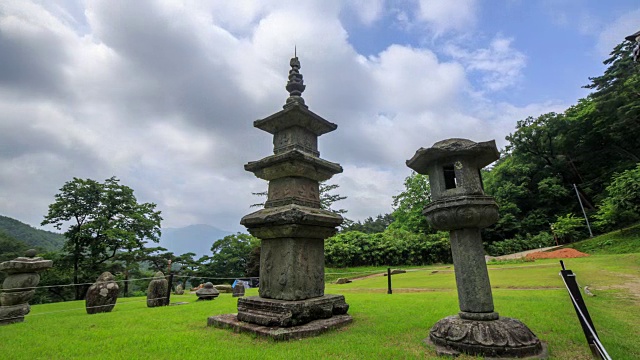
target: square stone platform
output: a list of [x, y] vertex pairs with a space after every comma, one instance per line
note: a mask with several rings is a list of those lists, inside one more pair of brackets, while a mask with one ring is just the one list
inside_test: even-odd
[[349, 315], [336, 315], [326, 319], [320, 319], [312, 321], [303, 325], [288, 327], [271, 327], [239, 321], [236, 314], [225, 314], [208, 318], [208, 326], [213, 326], [219, 328], [229, 328], [238, 333], [242, 332], [255, 334], [259, 336], [270, 338], [276, 341], [283, 341], [316, 336], [333, 329], [339, 328], [352, 322], [352, 317]]
[[238, 310], [237, 317], [239, 321], [271, 327], [289, 327], [302, 325], [315, 320], [324, 319], [328, 319], [336, 315], [345, 315], [348, 311], [349, 305], [345, 302], [344, 295], [330, 294], [309, 299], [292, 301], [266, 298], [257, 296], [242, 298], [238, 300]]

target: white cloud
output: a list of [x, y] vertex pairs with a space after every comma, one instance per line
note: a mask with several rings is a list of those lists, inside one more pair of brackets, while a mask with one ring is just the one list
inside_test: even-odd
[[418, 0], [418, 18], [423, 21], [427, 22], [435, 31], [437, 35], [451, 30], [462, 31], [470, 29], [475, 26], [477, 18], [477, 0]]
[[514, 85], [522, 78], [522, 71], [526, 64], [526, 59], [525, 55], [511, 46], [513, 40], [499, 36], [491, 41], [488, 48], [471, 50], [465, 49], [457, 45], [451, 44], [445, 48], [445, 52], [464, 65], [469, 71], [481, 73], [481, 77], [482, 87], [489, 91], [494, 91], [501, 90]]
[[637, 10], [629, 12], [621, 16], [602, 30], [598, 36], [596, 48], [599, 54], [606, 56], [610, 53], [615, 46], [623, 41], [625, 37], [636, 32], [640, 29], [640, 22], [637, 20], [640, 19], [640, 7]]
[[[257, 200], [250, 193], [266, 190], [266, 183], [243, 170], [243, 164], [267, 156], [272, 150], [271, 135], [253, 128], [252, 121], [280, 110], [288, 94], [284, 89], [292, 47], [297, 44], [307, 91], [303, 94], [311, 110], [339, 125], [339, 129], [318, 139], [323, 158], [341, 163], [346, 171], [335, 178], [340, 193], [350, 198], [339, 205], [349, 210], [348, 216], [356, 220], [391, 211], [391, 196], [402, 189], [402, 179], [410, 173], [404, 162], [418, 149], [448, 137], [467, 137], [478, 141], [503, 137], [514, 126], [509, 117], [554, 106], [544, 104], [534, 109], [510, 107], [477, 97], [468, 73], [477, 72], [497, 77], [491, 84], [513, 85], [507, 81], [517, 77], [519, 53], [511, 48], [510, 41], [498, 37], [487, 50], [459, 49], [452, 62], [442, 61], [432, 49], [391, 44], [375, 56], [365, 57], [356, 52], [339, 17], [345, 7], [358, 12], [361, 22], [374, 26], [384, 8], [384, 2], [286, 1], [130, 2], [88, 1], [81, 32], [62, 10], [51, 14], [46, 8], [23, 1], [0, 3], [0, 199], [0, 213], [37, 225], [58, 189], [73, 176], [103, 180], [114, 175], [133, 188], [141, 201], [155, 202], [163, 213], [164, 226], [174, 227], [204, 222], [230, 231], [241, 230], [239, 220]], [[424, 2], [422, 19], [441, 32], [460, 29], [474, 22], [476, 5], [474, 1], [448, 2]]]
[[361, 22], [366, 25], [370, 25], [380, 19], [383, 13], [384, 6], [385, 0], [351, 0], [347, 2], [347, 3], [350, 8], [354, 10], [358, 17]]

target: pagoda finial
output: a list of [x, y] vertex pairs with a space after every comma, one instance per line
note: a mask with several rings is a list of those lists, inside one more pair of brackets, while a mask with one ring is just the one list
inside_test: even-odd
[[303, 82], [303, 75], [298, 71], [301, 67], [300, 62], [297, 56], [297, 47], [294, 46], [294, 57], [290, 61], [291, 70], [289, 71], [288, 80], [286, 87], [286, 89], [289, 93], [289, 98], [287, 99], [285, 107], [291, 106], [296, 103], [302, 105], [306, 107], [304, 100], [301, 96], [303, 91], [305, 90], [305, 86]]

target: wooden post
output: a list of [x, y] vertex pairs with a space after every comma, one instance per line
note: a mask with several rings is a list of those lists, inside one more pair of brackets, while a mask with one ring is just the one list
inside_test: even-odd
[[170, 260], [168, 260], [168, 273], [169, 275], [167, 292], [166, 296], [166, 300], [165, 305], [169, 305], [170, 303], [170, 298], [172, 287], [173, 278], [174, 276], [171, 271], [171, 265], [172, 261]]
[[387, 294], [392, 294], [392, 290], [391, 273], [391, 268], [388, 268], [387, 270], [388, 286], [388, 290]]

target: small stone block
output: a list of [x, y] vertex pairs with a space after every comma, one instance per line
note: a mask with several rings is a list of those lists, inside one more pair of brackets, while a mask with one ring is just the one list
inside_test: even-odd
[[208, 318], [208, 326], [220, 328], [229, 328], [238, 333], [242, 332], [255, 334], [263, 337], [270, 338], [276, 341], [283, 341], [317, 336], [325, 332], [350, 324], [353, 320], [350, 315], [336, 315], [327, 319], [319, 319], [303, 325], [290, 327], [270, 327], [244, 322], [237, 320], [236, 314], [225, 314]]
[[0, 325], [6, 325], [25, 321], [24, 318], [30, 311], [30, 306], [27, 304], [18, 304], [20, 305], [6, 306], [0, 306]]

